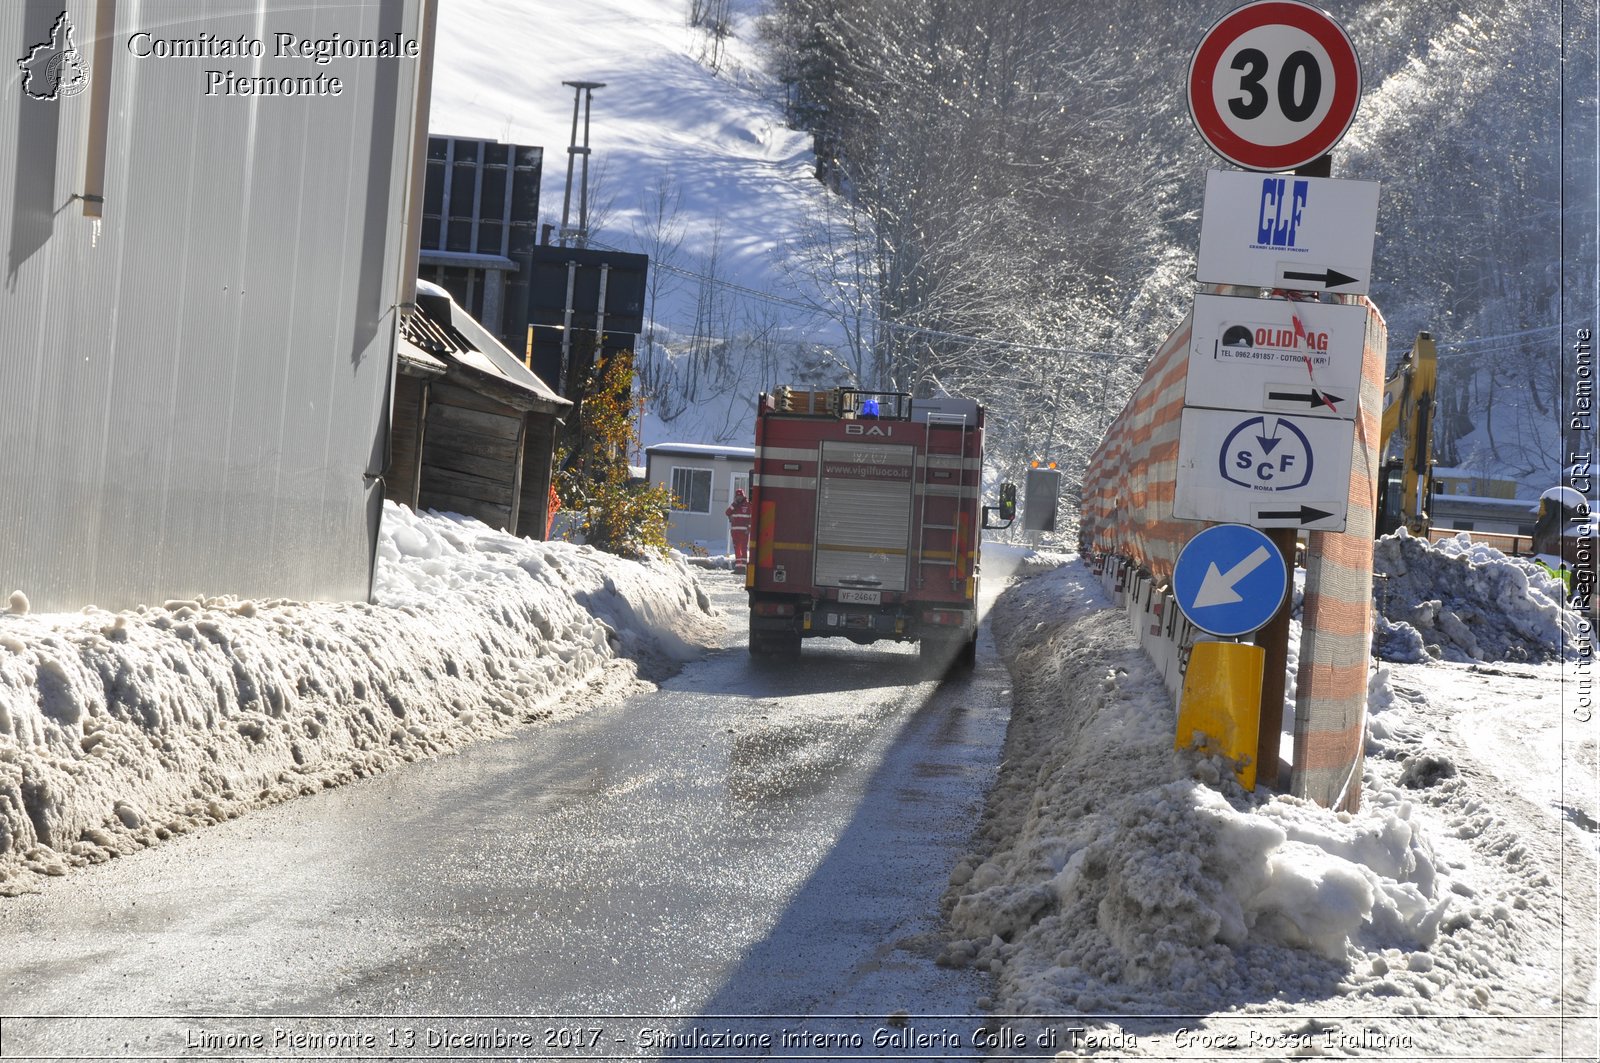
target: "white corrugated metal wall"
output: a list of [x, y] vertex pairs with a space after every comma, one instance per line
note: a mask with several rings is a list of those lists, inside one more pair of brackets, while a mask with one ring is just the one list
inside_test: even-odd
[[[28, 0], [0, 5], [0, 58], [13, 73], [0, 75], [0, 238], [6, 241], [0, 297], [0, 596], [22, 588], [38, 609], [113, 608], [203, 594], [365, 600], [381, 487], [369, 474], [381, 469], [420, 59], [335, 58], [326, 64], [275, 55], [276, 33], [366, 40], [418, 37], [421, 0], [369, 0], [321, 6], [293, 0]], [[102, 21], [113, 22], [109, 64], [89, 64], [90, 90], [45, 101], [28, 95], [13, 60], [50, 35], [64, 9], [86, 66]], [[211, 68], [247, 77], [339, 77], [340, 96], [206, 96]], [[85, 166], [95, 134], [89, 118], [94, 88], [107, 92], [103, 219], [84, 215]], [[201, 39], [262, 39], [262, 58], [139, 56], [156, 39]]]

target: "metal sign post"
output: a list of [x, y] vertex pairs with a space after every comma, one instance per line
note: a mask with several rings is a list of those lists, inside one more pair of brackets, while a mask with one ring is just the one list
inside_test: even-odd
[[[1250, 173], [1214, 171], [1208, 176], [1196, 275], [1198, 282], [1310, 293], [1365, 294], [1369, 288], [1378, 194], [1376, 182], [1331, 181], [1331, 151], [1353, 122], [1361, 91], [1359, 60], [1345, 30], [1325, 12], [1299, 0], [1253, 0], [1223, 16], [1203, 37], [1190, 63], [1187, 91], [1190, 114], [1207, 146]], [[1237, 521], [1268, 528], [1241, 558], [1226, 557], [1208, 569], [1210, 593], [1196, 583], [1188, 597], [1200, 612], [1269, 564], [1291, 574], [1299, 529], [1343, 530], [1348, 506], [1355, 420], [1366, 329], [1364, 308], [1324, 306], [1301, 298], [1217, 301], [1203, 294], [1195, 300], [1193, 340], [1180, 437], [1174, 517]], [[1257, 749], [1258, 781], [1277, 786], [1291, 597], [1286, 591], [1254, 637], [1265, 652]]]
[[[568, 160], [560, 236], [562, 246], [567, 246], [569, 239], [575, 240], [575, 246], [582, 248], [587, 246], [588, 232], [587, 228], [588, 218], [587, 206], [590, 150], [589, 143], [590, 115], [593, 91], [605, 87], [605, 83], [594, 81], [565, 81], [561, 84], [574, 88], [575, 92], [571, 142], [568, 149]], [[570, 213], [575, 160], [579, 155], [583, 158], [580, 195], [579, 223], [576, 229], [570, 227]], [[583, 137], [581, 146], [578, 139], [578, 124], [581, 105], [583, 120]]]

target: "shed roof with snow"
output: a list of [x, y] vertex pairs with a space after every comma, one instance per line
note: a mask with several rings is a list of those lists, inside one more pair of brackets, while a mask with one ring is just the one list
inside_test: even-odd
[[524, 365], [480, 323], [460, 307], [444, 288], [420, 278], [417, 283], [417, 306], [402, 325], [402, 358], [417, 363], [420, 358], [448, 369], [455, 368], [459, 375], [491, 390], [504, 401], [519, 408], [563, 415], [573, 403], [555, 394], [538, 375]]
[[647, 455], [666, 455], [741, 458], [754, 458], [755, 452], [753, 447], [728, 446], [690, 443], [662, 443], [645, 447]]
[[419, 280], [415, 306], [402, 322], [394, 403], [389, 464], [385, 476], [388, 497], [412, 506], [460, 513], [521, 535], [543, 538], [547, 532], [556, 424], [573, 407], [571, 402], [557, 395], [438, 285]]

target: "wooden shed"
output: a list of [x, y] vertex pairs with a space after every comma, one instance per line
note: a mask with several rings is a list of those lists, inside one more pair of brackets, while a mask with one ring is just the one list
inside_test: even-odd
[[556, 428], [573, 404], [559, 397], [435, 284], [419, 282], [416, 308], [403, 322], [398, 358], [389, 467], [385, 477], [388, 497], [416, 508], [456, 512], [520, 535], [543, 540], [547, 531]]

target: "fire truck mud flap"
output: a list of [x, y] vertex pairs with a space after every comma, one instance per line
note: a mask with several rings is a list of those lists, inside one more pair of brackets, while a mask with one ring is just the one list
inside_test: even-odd
[[750, 621], [748, 645], [751, 656], [759, 658], [792, 658], [800, 656], [802, 635], [794, 626], [792, 620], [762, 618], [752, 615]]
[[765, 659], [792, 659], [800, 656], [802, 638], [798, 633], [788, 632], [752, 632], [749, 641], [749, 652], [753, 657]]

